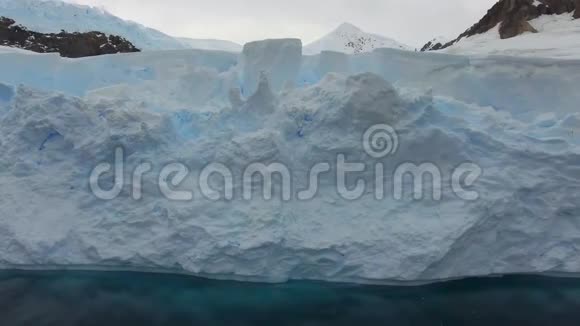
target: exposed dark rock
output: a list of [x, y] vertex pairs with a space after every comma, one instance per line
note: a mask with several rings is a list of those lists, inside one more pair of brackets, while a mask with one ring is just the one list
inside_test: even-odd
[[547, 15], [569, 13], [575, 11], [574, 17], [580, 18], [580, 10], [575, 9], [580, 7], [580, 0], [538, 0], [537, 2], [533, 0], [501, 0], [492, 7], [482, 19], [454, 40], [437, 48], [430, 49], [427, 43], [424, 47], [426, 51], [442, 49], [446, 48], [454, 44], [463, 38], [487, 32], [499, 24], [499, 34], [502, 39], [514, 37], [526, 32], [537, 32], [528, 21], [543, 15]]
[[526, 3], [526, 0], [512, 0], [506, 1], [506, 5], [510, 6], [505, 13], [501, 22], [499, 30], [500, 37], [503, 39], [511, 38], [526, 32], [530, 32], [537, 33], [537, 30], [527, 21], [531, 19], [536, 18], [540, 15], [538, 8], [530, 4]]
[[0, 27], [4, 27], [7, 28], [12, 25], [15, 24], [15, 21], [11, 19], [4, 17], [0, 17]]
[[430, 41], [422, 47], [420, 51], [423, 52], [428, 51], [432, 51], [439, 50], [444, 48], [445, 44], [434, 40]]
[[375, 41], [371, 38], [361, 36], [349, 41], [345, 43], [345, 47], [352, 48], [354, 53], [357, 54], [363, 53], [367, 47], [375, 48], [374, 47], [373, 42]]
[[544, 3], [549, 9], [552, 12], [549, 14], [556, 14], [558, 15], [566, 13], [572, 12], [575, 10], [577, 1], [573, 0], [540, 0], [540, 2]]
[[14, 20], [4, 17], [0, 17], [0, 45], [20, 48], [41, 53], [60, 53], [61, 56], [66, 57], [75, 58], [108, 54], [132, 52], [140, 52], [131, 42], [119, 36], [105, 34], [100, 32], [74, 33], [70, 33], [63, 31], [57, 34], [51, 33], [41, 33], [30, 31], [24, 27], [16, 24]]

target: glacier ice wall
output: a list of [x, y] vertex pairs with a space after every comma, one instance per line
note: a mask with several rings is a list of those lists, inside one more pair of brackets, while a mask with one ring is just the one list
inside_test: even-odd
[[[227, 53], [200, 51], [155, 52], [72, 60], [49, 55], [0, 54], [0, 247], [0, 267], [77, 266], [119, 269], [159, 269], [211, 277], [274, 281], [297, 279], [362, 282], [428, 281], [459, 277], [509, 273], [580, 272], [580, 212], [580, 115], [577, 111], [580, 62], [497, 57], [473, 58], [382, 50], [357, 56], [329, 53], [303, 57], [277, 50], [283, 47], [298, 51], [294, 40], [254, 44], [244, 59]], [[387, 170], [406, 162], [434, 162], [444, 174], [442, 200], [414, 200], [410, 194], [397, 201], [390, 194], [380, 201], [369, 191], [356, 201], [344, 200], [337, 192], [336, 180], [331, 174], [321, 177], [317, 195], [310, 201], [267, 199], [209, 201], [194, 190], [194, 200], [181, 203], [162, 197], [155, 175], [166, 163], [184, 162], [191, 175], [180, 187], [196, 190], [196, 176], [208, 163], [219, 162], [238, 172], [253, 162], [284, 162], [292, 172], [292, 182], [299, 190], [309, 186], [308, 170], [316, 163], [332, 161], [341, 153], [350, 161], [362, 161], [370, 166], [378, 162], [366, 154], [360, 141], [365, 130], [376, 123], [389, 123], [400, 133], [399, 151], [382, 162]], [[119, 198], [103, 202], [90, 193], [88, 181], [92, 168], [101, 162], [113, 162], [115, 148], [124, 147], [127, 169], [147, 160], [155, 170], [144, 179], [142, 200], [133, 200], [128, 179]], [[485, 172], [474, 186], [480, 195], [477, 201], [463, 201], [449, 188], [449, 173], [461, 162], [476, 162]], [[374, 175], [368, 170], [357, 177], [371, 185]], [[257, 91], [240, 94], [247, 82]], [[236, 178], [232, 189], [239, 190], [243, 182]]]
[[258, 41], [245, 44], [242, 53], [241, 64], [243, 72], [242, 77], [243, 81], [243, 85], [242, 89], [243, 93], [250, 95], [256, 91], [261, 74], [266, 74], [269, 78], [271, 87], [276, 91], [280, 90], [289, 83], [294, 82], [301, 67], [302, 53], [302, 45], [301, 40], [297, 39], [288, 40], [286, 39], [278, 40]]

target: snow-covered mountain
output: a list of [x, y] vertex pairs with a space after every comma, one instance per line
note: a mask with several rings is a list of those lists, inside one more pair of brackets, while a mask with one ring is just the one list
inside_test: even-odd
[[499, 25], [485, 33], [475, 35], [461, 40], [440, 52], [444, 53], [470, 55], [500, 55], [521, 56], [542, 57], [566, 59], [580, 59], [580, 19], [574, 19], [571, 12], [560, 15], [544, 15], [532, 20], [528, 22], [537, 32], [536, 33], [528, 32], [513, 38], [507, 39], [501, 39], [499, 29]]
[[304, 54], [311, 55], [320, 53], [323, 51], [331, 51], [342, 52], [350, 54], [357, 53], [370, 52], [378, 48], [392, 48], [406, 50], [411, 50], [411, 47], [386, 37], [374, 34], [366, 33], [359, 28], [349, 23], [344, 23], [333, 31], [320, 39], [309, 44], [304, 47]]
[[177, 39], [183, 43], [186, 47], [190, 48], [206, 50], [214, 50], [232, 52], [241, 52], [243, 46], [234, 42], [225, 40], [207, 39], [201, 39], [185, 38], [181, 37]]
[[432, 40], [423, 47], [422, 51], [441, 50], [446, 53], [474, 55], [510, 55], [576, 59], [580, 57], [580, 13], [580, 0], [501, 0], [494, 5], [484, 16], [481, 20], [455, 39], [445, 43], [441, 42], [437, 44]]
[[0, 0], [0, 11], [2, 15], [17, 21], [31, 30], [47, 33], [59, 32], [63, 30], [70, 32], [83, 32], [96, 31], [121, 36], [129, 40], [137, 47], [143, 50], [179, 49], [187, 48], [183, 43], [168, 35], [156, 30], [133, 22], [127, 21], [115, 16], [100, 8], [68, 3], [56, 0], [52, 1], [34, 0]]
[[122, 19], [100, 8], [69, 3], [58, 0], [0, 0], [0, 15], [13, 19], [31, 30], [46, 33], [55, 33], [65, 30], [69, 32], [82, 32], [97, 31], [109, 34], [121, 36], [130, 41], [138, 48], [142, 50], [168, 50], [193, 48], [232, 51], [241, 51], [241, 46], [227, 41], [215, 40], [199, 40], [179, 39], [140, 24]]

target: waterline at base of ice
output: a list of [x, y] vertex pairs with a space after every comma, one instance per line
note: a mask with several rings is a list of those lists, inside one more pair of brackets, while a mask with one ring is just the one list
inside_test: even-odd
[[351, 325], [357, 323], [368, 325], [490, 325], [546, 325], [550, 324], [575, 325], [580, 317], [580, 279], [533, 276], [513, 276], [459, 280], [420, 286], [378, 286], [295, 281], [279, 284], [256, 283], [210, 280], [182, 275], [150, 273], [89, 271], [36, 270], [0, 271], [0, 307], [3, 323], [10, 325], [232, 325]]

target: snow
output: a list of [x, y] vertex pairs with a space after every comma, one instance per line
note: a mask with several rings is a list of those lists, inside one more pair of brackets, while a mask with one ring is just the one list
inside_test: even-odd
[[349, 23], [344, 23], [335, 30], [320, 39], [309, 44], [304, 47], [304, 53], [308, 55], [318, 54], [324, 51], [330, 51], [341, 52], [349, 54], [358, 53], [370, 52], [378, 48], [393, 48], [405, 50], [410, 50], [412, 48], [389, 38], [374, 34], [366, 33], [359, 28]]
[[29, 54], [33, 55], [38, 53], [22, 49], [18, 48], [11, 47], [5, 46], [0, 46], [0, 54], [7, 53], [12, 53]]
[[[513, 273], [580, 273], [580, 176], [577, 165], [580, 159], [579, 104], [580, 61], [505, 57], [471, 57], [382, 49], [357, 55], [330, 52], [302, 57], [300, 40], [270, 40], [246, 45], [243, 54], [190, 50], [121, 54], [70, 60], [53, 55], [29, 55], [16, 52], [0, 52], [0, 245], [0, 268], [79, 268], [161, 270], [209, 277], [274, 282], [299, 279], [369, 283], [434, 281], [443, 279]], [[208, 163], [219, 162], [237, 172], [252, 162], [283, 162], [293, 171], [292, 180], [299, 190], [309, 185], [308, 170], [316, 163], [336, 161], [338, 153], [370, 165], [377, 162], [365, 153], [360, 139], [367, 128], [378, 123], [388, 123], [399, 131], [400, 149], [383, 161], [388, 171], [403, 162], [434, 162], [443, 172], [446, 186], [450, 171], [463, 162], [477, 162], [485, 172], [474, 186], [481, 196], [478, 201], [463, 201], [443, 186], [441, 201], [386, 198], [378, 201], [370, 191], [357, 200], [344, 200], [337, 192], [333, 173], [321, 176], [319, 192], [309, 201], [271, 199], [212, 201], [201, 196], [195, 178]], [[92, 168], [102, 162], [112, 162], [117, 146], [125, 148], [127, 170], [144, 161], [152, 164], [154, 171], [144, 177], [142, 200], [132, 200], [128, 178], [121, 196], [109, 202], [98, 199], [89, 191], [88, 180]], [[161, 195], [155, 176], [165, 163], [183, 162], [191, 171], [182, 188], [195, 190], [192, 202], [170, 201]], [[373, 185], [372, 168], [356, 177]], [[105, 186], [114, 182], [109, 174], [102, 181]], [[392, 181], [387, 178], [386, 193], [392, 192]], [[240, 189], [242, 181], [236, 177], [233, 189]]]
[[457, 43], [450, 47], [441, 51], [442, 53], [472, 55], [504, 55], [530, 57], [540, 57], [566, 59], [580, 59], [580, 19], [573, 19], [572, 13], [558, 15], [543, 15], [529, 22], [539, 33], [526, 33], [516, 37], [502, 40], [499, 35], [499, 25], [486, 33], [477, 35], [462, 39]]
[[241, 52], [242, 46], [234, 42], [222, 40], [208, 39], [177, 38], [188, 48], [207, 50], [223, 51], [232, 52]]
[[124, 20], [115, 16], [101, 8], [69, 3], [58, 0], [0, 0], [0, 15], [14, 19], [17, 23], [25, 26], [30, 30], [47, 33], [59, 32], [63, 29], [69, 32], [84, 32], [95, 31], [122, 36], [131, 42], [138, 48], [145, 51], [154, 50], [174, 50], [195, 48], [200, 49], [239, 52], [242, 47], [232, 42], [219, 40], [202, 40], [172, 37], [159, 31], [134, 22]]
[[129, 40], [137, 47], [144, 50], [179, 49], [188, 48], [172, 37], [155, 30], [136, 23], [123, 20], [99, 8], [50, 0], [46, 1], [40, 0], [0, 0], [0, 11], [4, 16], [14, 19], [17, 23], [25, 26], [30, 30], [47, 33], [59, 32], [64, 29], [69, 32], [81, 32], [98, 31], [109, 34], [119, 35]]

